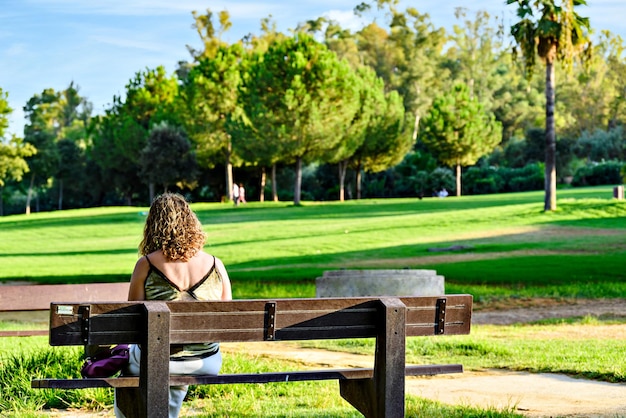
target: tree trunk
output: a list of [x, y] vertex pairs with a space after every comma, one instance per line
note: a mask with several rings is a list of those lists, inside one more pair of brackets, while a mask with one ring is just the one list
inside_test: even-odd
[[259, 200], [260, 202], [264, 202], [264, 191], [266, 184], [266, 168], [262, 166], [261, 170], [260, 187]]
[[[417, 108], [415, 112], [415, 117], [413, 134], [412, 138], [414, 142], [416, 141], [418, 136], [419, 128], [420, 117]], [[419, 98], [421, 94], [421, 90], [418, 84], [416, 83], [415, 82], [416, 97], [418, 97]]]
[[272, 199], [274, 202], [278, 202], [277, 182], [276, 181], [276, 170], [277, 172], [276, 164], [272, 164], [271, 175], [271, 189]]
[[545, 143], [545, 190], [544, 211], [552, 211], [556, 210], [556, 145], [555, 122], [555, 69], [553, 60], [546, 60], [546, 82], [545, 86], [546, 106], [546, 120]]
[[456, 196], [459, 197], [461, 196], [461, 165], [458, 163], [457, 162], [456, 169]]
[[33, 187], [34, 183], [35, 175], [36, 174], [32, 173], [27, 195], [25, 214], [28, 215], [31, 213], [31, 203]]
[[295, 175], [294, 188], [294, 205], [296, 206], [300, 205], [301, 201], [301, 193], [302, 171], [302, 157], [298, 156], [296, 159]]
[[155, 194], [155, 186], [153, 181], [149, 182], [149, 199], [151, 205], [154, 200]]
[[225, 165], [226, 177], [226, 191], [225, 196], [228, 196], [231, 201], [235, 200], [234, 199], [233, 192], [233, 182], [234, 184], [233, 175], [233, 169], [231, 161], [232, 147], [232, 143], [229, 141], [227, 148]]
[[361, 167], [360, 161], [357, 165], [355, 173], [355, 181], [356, 195], [357, 201], [361, 199], [362, 178]]
[[339, 199], [342, 203], [345, 199], [345, 179], [348, 163], [347, 159], [338, 163], [339, 185]]
[[59, 179], [59, 189], [58, 206], [58, 210], [62, 210], [63, 206], [63, 179]]
[[419, 128], [420, 117], [417, 111], [416, 110], [415, 115], [414, 128], [412, 137], [413, 141], [416, 141], [418, 136]]

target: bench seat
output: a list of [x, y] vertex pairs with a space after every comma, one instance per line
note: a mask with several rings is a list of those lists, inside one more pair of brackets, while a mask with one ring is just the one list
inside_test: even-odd
[[[215, 376], [211, 375], [185, 376], [170, 375], [170, 385], [202, 385], [225, 384], [245, 384], [281, 382], [353, 379], [372, 379], [374, 372], [374, 368], [348, 368], [350, 369], [321, 370], [243, 374], [222, 374]], [[67, 379], [36, 379], [31, 382], [32, 388], [76, 389], [102, 387], [120, 388], [139, 387], [139, 376], [129, 377], [97, 378]], [[405, 367], [405, 376], [429, 376], [441, 374], [463, 373], [463, 366], [459, 364], [445, 364], [443, 365], [415, 365]]]

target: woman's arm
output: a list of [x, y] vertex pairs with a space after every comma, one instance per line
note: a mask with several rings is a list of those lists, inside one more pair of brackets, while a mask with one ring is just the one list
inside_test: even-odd
[[232, 292], [230, 280], [228, 274], [224, 265], [222, 261], [216, 257], [215, 260], [216, 267], [222, 279], [223, 288], [222, 289], [222, 300], [232, 300]]
[[136, 263], [131, 277], [128, 301], [140, 301], [145, 300], [145, 280], [147, 276], [149, 269], [149, 263], [145, 257], [141, 257]]

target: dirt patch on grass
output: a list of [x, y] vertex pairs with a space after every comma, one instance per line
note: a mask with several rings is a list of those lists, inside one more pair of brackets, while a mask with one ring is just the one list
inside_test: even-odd
[[[353, 268], [399, 268], [403, 266], [417, 267], [421, 265], [427, 265], [491, 259], [533, 256], [596, 254], [603, 252], [592, 247], [585, 247], [554, 251], [537, 249], [517, 250], [502, 252], [472, 252], [472, 245], [467, 241], [486, 240], [482, 243], [489, 243], [490, 239], [498, 243], [512, 243], [521, 242], [534, 243], [552, 241], [557, 237], [562, 239], [567, 238], [596, 236], [603, 237], [624, 237], [624, 241], [612, 239], [611, 246], [613, 251], [626, 249], [626, 230], [548, 226], [544, 227], [528, 226], [485, 231], [479, 231], [455, 235], [454, 239], [455, 243], [446, 242], [446, 247], [451, 249], [450, 251], [416, 252], [416, 256], [399, 258], [380, 258], [370, 257], [366, 259], [349, 260], [339, 263], [329, 264], [328, 269]], [[281, 268], [305, 268], [314, 267], [314, 265], [306, 263], [280, 265]], [[261, 271], [273, 269], [278, 266], [263, 266], [265, 267], [237, 269], [239, 271]], [[432, 249], [440, 249], [434, 242]]]
[[502, 325], [531, 322], [549, 319], [558, 319], [587, 316], [608, 319], [612, 318], [621, 319], [626, 318], [626, 299], [557, 299], [540, 298], [536, 299], [507, 299], [507, 301], [496, 302], [483, 309], [473, 312], [472, 323], [477, 324], [491, 324]]

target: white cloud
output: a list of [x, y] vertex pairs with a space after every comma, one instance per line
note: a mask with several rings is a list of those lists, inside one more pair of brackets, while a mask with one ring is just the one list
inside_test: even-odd
[[352, 10], [348, 11], [336, 10], [332, 10], [323, 14], [323, 15], [331, 20], [338, 22], [341, 27], [345, 29], [348, 29], [354, 32], [360, 29], [365, 25], [366, 21], [360, 18], [354, 14]]

